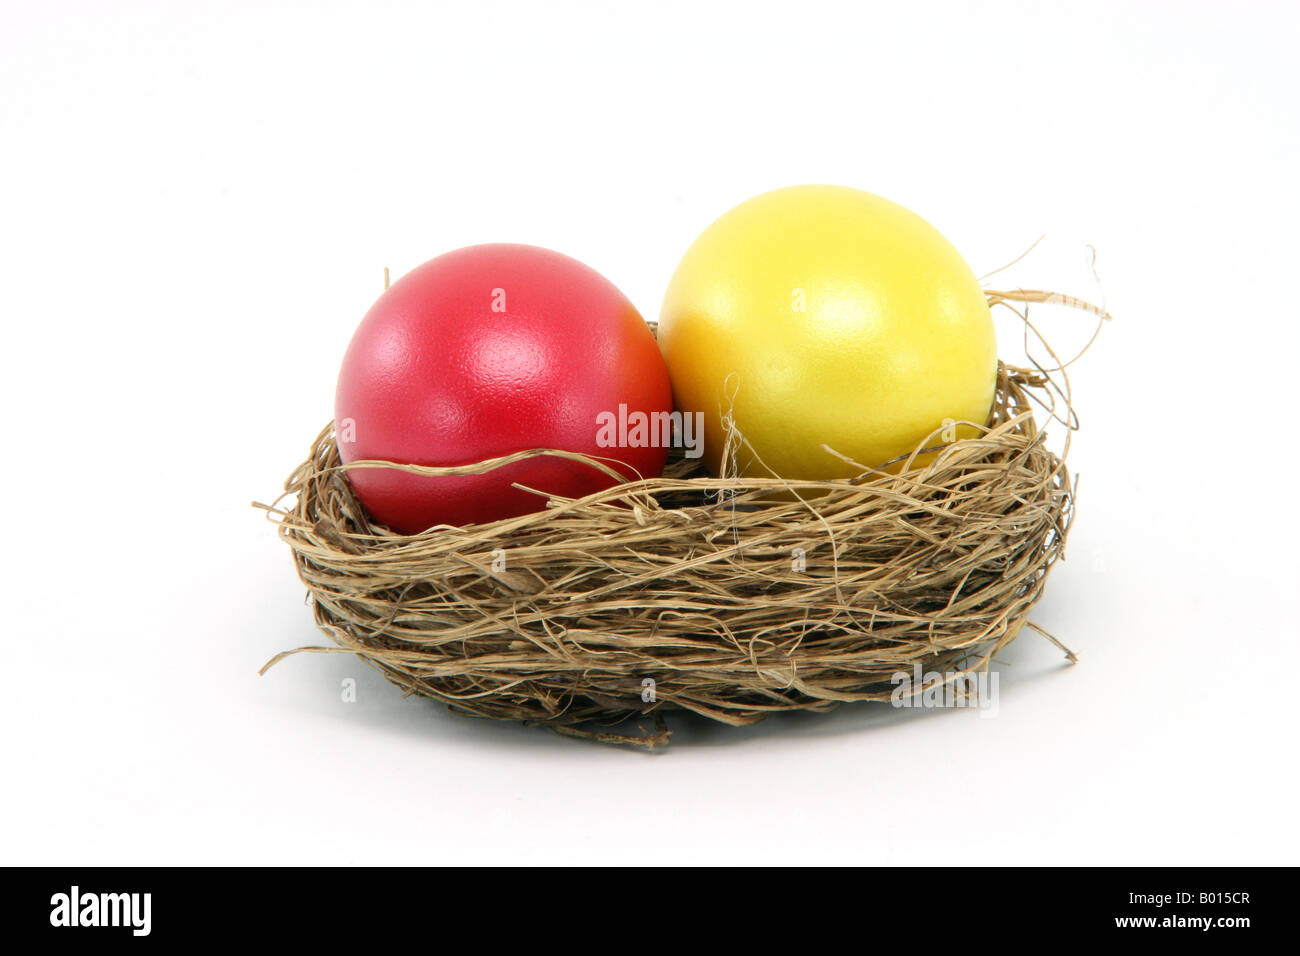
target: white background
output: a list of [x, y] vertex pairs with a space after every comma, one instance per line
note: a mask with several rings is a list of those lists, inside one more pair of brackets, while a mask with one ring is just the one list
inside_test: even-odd
[[[1295, 406], [1297, 216], [1296, 7], [1278, 4], [639, 4], [55, 4], [0, 2], [0, 499], [3, 503], [0, 862], [49, 864], [474, 862], [1249, 863], [1297, 861]], [[797, 182], [845, 183], [895, 198], [935, 223], [983, 274], [1049, 237], [1006, 281], [1104, 297], [1115, 318], [1072, 374], [1081, 429], [1069, 459], [1081, 477], [1078, 523], [1034, 618], [1080, 653], [1077, 667], [1029, 632], [1004, 653], [999, 716], [944, 711], [906, 719], [883, 704], [778, 720], [744, 731], [680, 721], [674, 745], [659, 756], [598, 747], [533, 729], [458, 718], [427, 702], [407, 700], [370, 669], [343, 655], [298, 655], [259, 678], [257, 668], [278, 650], [319, 642], [286, 549], [249, 500], [270, 500], [330, 414], [336, 369], [355, 324], [379, 292], [384, 264], [397, 275], [440, 252], [479, 241], [525, 241], [556, 248], [594, 265], [653, 317], [676, 259], [711, 219], [754, 193]], [[1086, 315], [1043, 309], [1039, 323], [1067, 348], [1092, 330]], [[1096, 246], [1100, 291], [1088, 272], [1084, 244]], [[340, 702], [343, 678], [358, 679], [358, 702]]]

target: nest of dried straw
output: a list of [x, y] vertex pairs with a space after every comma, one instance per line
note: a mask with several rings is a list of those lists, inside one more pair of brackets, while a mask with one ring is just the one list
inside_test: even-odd
[[[460, 713], [543, 724], [563, 733], [651, 747], [668, 742], [664, 713], [682, 709], [733, 725], [749, 724], [777, 711], [830, 709], [841, 702], [890, 699], [900, 670], [963, 674], [979, 670], [1020, 633], [1053, 565], [1062, 556], [1073, 513], [1074, 488], [1062, 456], [1050, 450], [1033, 407], [1074, 427], [1064, 375], [1001, 365], [993, 410], [979, 437], [945, 444], [939, 431], [916, 450], [936, 453], [849, 480], [791, 483], [775, 478], [711, 478], [689, 459], [673, 458], [662, 477], [626, 483], [580, 500], [550, 499], [544, 511], [495, 523], [401, 537], [368, 521], [346, 477], [329, 427], [285, 484], [290, 505], [268, 507], [310, 593], [317, 624], [338, 646], [297, 649], [354, 653], [409, 693], [437, 699]], [[654, 724], [628, 736], [604, 728], [647, 715]], [[990, 303], [1045, 300], [1046, 293], [989, 293]], [[466, 473], [518, 460], [517, 456], [445, 471]]]

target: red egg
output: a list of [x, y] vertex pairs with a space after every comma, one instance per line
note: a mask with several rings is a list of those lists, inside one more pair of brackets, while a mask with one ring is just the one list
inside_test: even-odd
[[[533, 448], [555, 448], [609, 460], [626, 479], [657, 476], [668, 453], [662, 442], [608, 448], [609, 432], [599, 427], [625, 405], [628, 416], [672, 411], [668, 372], [650, 330], [630, 301], [606, 278], [569, 256], [523, 244], [489, 244], [459, 249], [421, 265], [388, 288], [365, 316], [345, 355], [336, 391], [335, 420], [341, 458], [346, 464], [366, 458], [437, 467], [469, 464]], [[516, 516], [545, 508], [546, 498], [511, 486], [515, 483], [564, 497], [581, 497], [616, 483], [612, 477], [582, 463], [541, 455], [472, 476], [427, 476], [383, 468], [349, 468], [348, 476], [369, 516], [396, 531], [412, 535], [437, 524], [466, 525]]]

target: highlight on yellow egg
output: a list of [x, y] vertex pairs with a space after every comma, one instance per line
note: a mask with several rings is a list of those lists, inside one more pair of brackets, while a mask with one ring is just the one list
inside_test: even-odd
[[[703, 416], [705, 460], [711, 472], [802, 480], [846, 479], [912, 453], [932, 435], [936, 443], [971, 436], [988, 418], [996, 384], [997, 352], [992, 317], [976, 276], [954, 246], [928, 222], [899, 204], [856, 188], [804, 184], [764, 193], [731, 209], [706, 229], [686, 252], [669, 283], [659, 319], [659, 341], [669, 370], [676, 408]], [[729, 422], [744, 442], [726, 444]]]

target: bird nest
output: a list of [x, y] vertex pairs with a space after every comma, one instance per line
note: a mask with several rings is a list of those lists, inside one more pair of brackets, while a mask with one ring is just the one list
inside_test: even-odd
[[[276, 504], [265, 507], [292, 552], [320, 628], [336, 646], [286, 650], [265, 666], [299, 651], [353, 653], [410, 694], [436, 699], [459, 713], [545, 725], [567, 735], [654, 748], [669, 741], [665, 715], [686, 710], [731, 725], [750, 724], [779, 711], [828, 709], [847, 702], [899, 699], [900, 674], [939, 673], [950, 683], [988, 668], [993, 656], [1020, 634], [1054, 564], [1063, 556], [1076, 491], [1064, 461], [1073, 415], [1061, 366], [1050, 370], [999, 365], [993, 409], [974, 437], [945, 442], [939, 429], [907, 458], [844, 480], [792, 482], [773, 477], [710, 477], [697, 461], [674, 454], [662, 476], [623, 483], [580, 499], [550, 497], [536, 513], [482, 525], [435, 528], [414, 536], [399, 535], [368, 520], [346, 475], [330, 426], [320, 433]], [[581, 455], [537, 449], [474, 465], [441, 469], [387, 464], [423, 473], [477, 473], [533, 455], [558, 454], [606, 467]], [[1065, 425], [1064, 448], [1053, 452], [1034, 409]], [[989, 293], [990, 304], [1052, 300], [1085, 305], [1043, 293]]]

